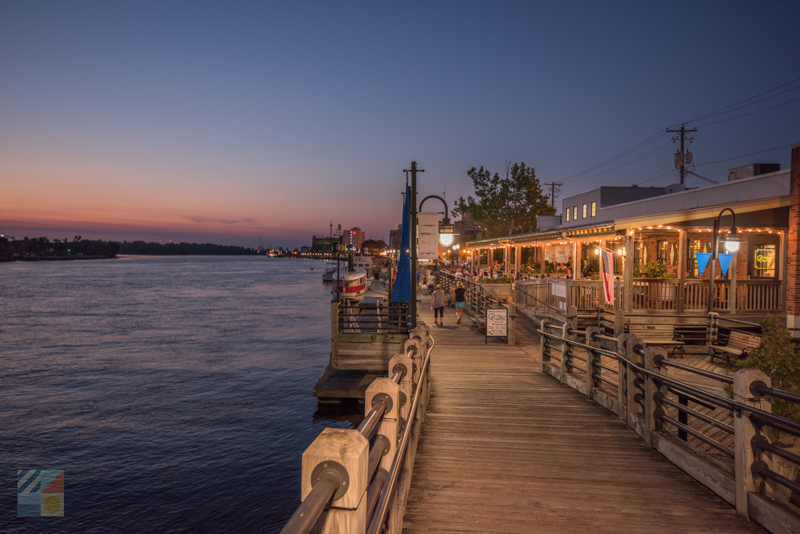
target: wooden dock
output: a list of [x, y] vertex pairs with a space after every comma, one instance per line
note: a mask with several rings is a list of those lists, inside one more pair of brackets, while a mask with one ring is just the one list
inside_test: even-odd
[[494, 339], [486, 346], [465, 315], [464, 324], [456, 327], [453, 308], [446, 308], [446, 327], [436, 328], [426, 300], [420, 306], [421, 317], [431, 328], [436, 344], [431, 362], [432, 394], [420, 438], [403, 528], [407, 532], [502, 532], [515, 533], [538, 532], [765, 532], [758, 526], [737, 515], [736, 510], [643, 443], [635, 433], [611, 413], [538, 370], [538, 343], [527, 318], [517, 318], [517, 346], [508, 346]]

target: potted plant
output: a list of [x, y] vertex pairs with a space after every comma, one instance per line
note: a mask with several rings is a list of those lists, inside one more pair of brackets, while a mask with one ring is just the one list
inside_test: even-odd
[[[749, 352], [747, 357], [736, 363], [741, 368], [753, 368], [761, 371], [771, 378], [771, 387], [795, 393], [800, 393], [800, 352], [794, 343], [786, 326], [774, 316], [769, 316], [761, 322], [762, 333], [760, 346]], [[797, 477], [798, 465], [766, 452], [764, 456], [769, 469], [793, 481]], [[771, 398], [772, 413], [800, 422], [800, 406], [784, 400]], [[773, 429], [770, 439], [773, 445], [786, 449], [795, 454], [800, 454], [800, 439]], [[767, 480], [765, 484], [765, 495], [782, 502], [788, 502], [791, 496], [791, 490], [779, 484]]]

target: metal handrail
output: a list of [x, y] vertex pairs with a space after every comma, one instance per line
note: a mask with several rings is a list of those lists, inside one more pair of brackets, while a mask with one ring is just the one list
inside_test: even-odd
[[432, 343], [427, 353], [420, 372], [420, 379], [415, 387], [414, 398], [408, 416], [408, 423], [405, 428], [398, 447], [397, 452], [394, 458], [386, 481], [381, 491], [381, 494], [374, 512], [372, 516], [367, 530], [367, 534], [378, 534], [382, 528], [388, 514], [389, 498], [398, 479], [401, 464], [408, 444], [410, 433], [417, 410], [422, 386], [425, 381], [427, 370], [429, 364], [431, 351], [435, 345], [435, 341], [433, 337], [429, 335]]
[[307, 533], [311, 530], [328, 503], [331, 499], [341, 483], [338, 477], [332, 472], [325, 472], [318, 480], [310, 492], [297, 509], [281, 531], [281, 534], [292, 534], [300, 532]]
[[657, 392], [654, 397], [657, 401], [675, 408], [679, 411], [685, 413], [703, 421], [720, 429], [729, 434], [734, 434], [734, 429], [733, 427], [690, 408], [674, 401], [661, 392]]
[[679, 369], [729, 384], [733, 384], [733, 377], [728, 376], [713, 372], [677, 363], [661, 357], [657, 363]]
[[[703, 398], [711, 403], [724, 408], [749, 413], [751, 417], [756, 416], [761, 423], [776, 428], [793, 435], [800, 436], [800, 423], [771, 413], [749, 405], [704, 390], [646, 369], [627, 358], [617, 354], [618, 359], [622, 360], [631, 368], [641, 373], [645, 374], [662, 383], [672, 387]], [[540, 334], [566, 342], [566, 344], [580, 346], [580, 343], [541, 331]], [[634, 353], [644, 357], [644, 348], [640, 345], [636, 345], [633, 349]], [[776, 392], [785, 393], [788, 397], [794, 394], [780, 390], [773, 390]], [[593, 348], [596, 352], [599, 349]]]

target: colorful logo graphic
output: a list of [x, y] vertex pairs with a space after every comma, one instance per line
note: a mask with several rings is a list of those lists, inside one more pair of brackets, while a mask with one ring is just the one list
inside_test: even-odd
[[64, 470], [36, 470], [17, 470], [18, 517], [64, 516]]

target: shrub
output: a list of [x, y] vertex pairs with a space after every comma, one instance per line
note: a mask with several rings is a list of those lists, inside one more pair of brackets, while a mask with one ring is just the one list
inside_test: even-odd
[[[742, 369], [747, 368], [758, 369], [771, 378], [771, 387], [795, 393], [800, 393], [800, 352], [792, 340], [788, 329], [777, 317], [769, 316], [761, 322], [762, 333], [760, 346], [748, 353], [747, 357], [737, 362], [737, 366]], [[773, 413], [800, 422], [800, 406], [784, 400], [770, 398]], [[733, 393], [732, 387], [726, 388], [731, 398]], [[775, 440], [781, 435], [780, 431], [775, 431]]]

